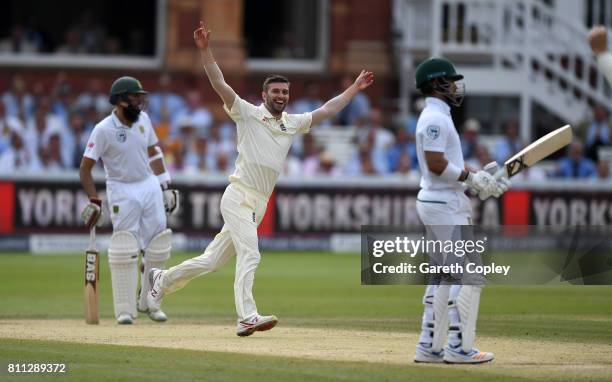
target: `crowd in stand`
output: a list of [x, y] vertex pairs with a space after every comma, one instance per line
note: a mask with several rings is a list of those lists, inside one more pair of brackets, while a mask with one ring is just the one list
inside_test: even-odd
[[72, 24], [68, 25], [62, 36], [54, 37], [37, 27], [21, 23], [16, 23], [12, 26], [8, 35], [0, 39], [0, 53], [23, 54], [36, 54], [41, 53], [86, 55], [97, 54], [118, 55], [146, 55], [152, 53], [146, 51], [145, 37], [142, 31], [137, 28], [127, 29], [121, 36], [108, 34], [110, 33], [89, 11], [76, 18]]
[[[29, 87], [19, 76], [14, 77], [11, 87], [2, 93], [0, 105], [0, 174], [36, 172], [73, 171], [78, 168], [89, 135], [94, 126], [111, 112], [106, 84], [93, 77], [84, 92], [75, 95], [65, 74], [59, 73], [51, 91], [36, 83]], [[341, 161], [311, 133], [297, 138], [286, 161], [285, 176], [294, 177], [382, 175], [418, 180], [419, 176], [414, 134], [419, 110], [425, 103], [417, 99], [414, 116], [401, 123], [392, 123], [388, 115], [371, 104], [366, 94], [360, 93], [335, 119], [316, 127], [315, 131], [334, 129], [350, 129], [354, 132], [353, 147], [348, 158]], [[149, 93], [147, 111], [154, 125], [165, 155], [166, 164], [172, 173], [202, 174], [230, 174], [236, 158], [235, 129], [230, 119], [216, 120], [203, 103], [199, 90], [193, 89], [178, 94], [169, 75], [161, 74], [156, 88]], [[524, 179], [537, 180], [554, 177], [562, 178], [610, 180], [608, 162], [599, 159], [601, 147], [610, 146], [610, 122], [605, 108], [595, 107], [592, 120], [578, 126], [575, 135], [582, 137], [568, 148], [567, 155], [545, 170], [537, 167], [529, 169], [518, 176]], [[480, 123], [474, 119], [468, 119], [460, 126], [461, 142], [467, 166], [475, 170], [494, 160], [501, 163], [525, 146], [519, 135], [519, 125], [514, 121], [506, 121], [504, 128], [504, 135], [492, 144], [480, 135]], [[297, 113], [310, 111], [322, 105], [323, 101], [317, 83], [305, 85], [303, 94], [294, 94], [295, 99], [287, 111]], [[261, 102], [255, 94], [246, 98], [257, 105]], [[348, 77], [342, 81], [353, 81]]]

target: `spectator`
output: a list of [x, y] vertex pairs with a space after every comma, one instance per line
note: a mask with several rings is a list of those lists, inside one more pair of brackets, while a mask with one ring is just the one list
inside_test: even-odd
[[[336, 124], [344, 126], [353, 126], [361, 118], [367, 117], [370, 113], [370, 104], [368, 96], [363, 92], [359, 92], [340, 113], [336, 116]], [[353, 83], [354, 79], [353, 77], [346, 75], [341, 78], [341, 88], [346, 89]]]
[[358, 150], [355, 154], [354, 158], [350, 160], [345, 170], [345, 173], [350, 176], [373, 175], [380, 174], [376, 167], [373, 158], [371, 148], [367, 143], [364, 143], [359, 146]]
[[10, 131], [10, 138], [11, 146], [0, 154], [0, 174], [13, 174], [16, 172], [24, 172], [37, 170], [39, 163], [35, 162], [32, 158], [29, 150], [26, 149], [23, 138], [24, 134], [24, 130], [20, 127], [16, 126], [11, 126]]
[[216, 171], [219, 173], [227, 175], [231, 173], [233, 173], [234, 169], [233, 162], [234, 164], [234, 160], [230, 160], [228, 155], [226, 155], [222, 153], [218, 153], [216, 157], [216, 163], [217, 167]]
[[105, 39], [104, 44], [104, 54], [111, 55], [120, 55], [124, 53], [122, 50], [121, 42], [118, 38], [113, 36], [110, 36]]
[[360, 143], [371, 138], [370, 144], [373, 144], [373, 147], [379, 150], [386, 151], [394, 144], [395, 140], [394, 136], [388, 129], [383, 126], [383, 114], [379, 108], [372, 108], [368, 116], [366, 125], [366, 129], [361, 131]]
[[399, 129], [396, 133], [395, 144], [389, 149], [387, 154], [389, 163], [388, 167], [391, 172], [397, 172], [402, 164], [401, 161], [406, 159], [402, 157], [406, 156], [411, 162], [408, 166], [408, 168], [412, 168], [417, 165], [416, 146], [414, 142], [409, 140], [409, 134], [406, 129]]
[[31, 30], [20, 24], [15, 24], [11, 30], [10, 36], [0, 41], [0, 52], [21, 53], [38, 53], [42, 47], [42, 39], [40, 35], [33, 30]]
[[585, 153], [586, 157], [594, 161], [597, 161], [598, 155], [598, 148], [602, 146], [611, 145], [610, 134], [610, 125], [607, 111], [602, 105], [597, 105], [594, 109], [594, 119], [589, 125], [586, 131], [585, 142]]
[[[305, 84], [305, 92], [304, 97], [296, 100], [293, 105], [292, 112], [298, 114], [309, 112], [311, 112], [322, 106], [324, 103], [320, 94], [320, 87], [318, 83], [314, 82], [309, 82]], [[320, 127], [328, 127], [332, 124], [330, 120], [326, 120], [317, 125]]]
[[170, 135], [174, 137], [178, 131], [177, 121], [188, 118], [194, 126], [198, 134], [207, 135], [210, 127], [213, 121], [213, 117], [207, 108], [202, 104], [200, 92], [196, 89], [192, 89], [187, 92], [185, 108], [183, 108], [171, 123], [171, 130]]
[[87, 130], [85, 118], [80, 114], [74, 113], [69, 116], [69, 125], [68, 130], [64, 138], [62, 148], [63, 153], [62, 157], [69, 158], [68, 166], [74, 168], [78, 168], [82, 159], [91, 130]]
[[415, 164], [410, 156], [407, 151], [405, 151], [400, 154], [398, 166], [394, 169], [394, 174], [398, 175], [404, 178], [409, 181], [414, 182], [420, 182], [420, 174], [418, 170], [415, 170]]
[[79, 112], [85, 112], [88, 108], [93, 107], [99, 116], [109, 114], [112, 107], [109, 102], [109, 98], [108, 93], [102, 90], [102, 81], [98, 78], [93, 78], [88, 81], [87, 88], [85, 91], [79, 94], [74, 104], [74, 109]]
[[319, 165], [317, 171], [317, 175], [320, 175], [333, 177], [341, 175], [341, 170], [337, 165], [336, 167], [335, 161], [332, 155], [327, 151], [323, 151], [319, 157]]
[[290, 150], [284, 165], [283, 174], [289, 177], [300, 177], [302, 174], [302, 164], [299, 156]]
[[611, 182], [612, 180], [610, 176], [610, 171], [608, 162], [607, 162], [603, 160], [599, 160], [597, 163], [597, 180], [607, 182]]
[[223, 138], [222, 131], [222, 124], [214, 124], [210, 129], [208, 136], [208, 151], [215, 159], [220, 155], [222, 155], [229, 159], [233, 161], [236, 151], [236, 147], [232, 139]]
[[61, 146], [61, 130], [55, 130], [50, 132], [46, 141], [46, 145], [42, 147], [39, 154], [41, 161], [42, 170], [47, 171], [52, 171], [54, 172], [68, 169], [71, 167], [62, 159]]
[[52, 113], [62, 119], [64, 123], [68, 123], [69, 114], [74, 102], [74, 93], [73, 93], [70, 85], [67, 80], [67, 76], [65, 72], [59, 72], [56, 78], [55, 84], [51, 92], [52, 96]]
[[319, 163], [321, 151], [319, 147], [317, 147], [316, 143], [312, 134], [305, 134], [303, 138], [303, 148], [302, 163], [301, 176], [306, 177], [312, 177], [316, 175], [319, 167]]
[[83, 54], [87, 53], [86, 48], [81, 40], [81, 34], [78, 29], [73, 27], [68, 29], [65, 33], [64, 40], [62, 44], [56, 49], [55, 54]]
[[207, 139], [203, 134], [199, 134], [191, 146], [188, 142], [188, 146], [184, 155], [184, 171], [188, 173], [206, 173], [214, 170], [216, 166], [214, 162], [216, 158], [208, 152], [208, 144]]
[[38, 161], [41, 148], [45, 145], [50, 133], [56, 131], [65, 131], [64, 126], [61, 119], [51, 113], [51, 100], [47, 97], [42, 99], [36, 110], [35, 115], [26, 122], [26, 126], [24, 138], [25, 145], [30, 152], [30, 155], [34, 161]]
[[475, 119], [471, 118], [467, 119], [463, 125], [463, 130], [462, 134], [461, 141], [462, 152], [465, 160], [474, 159], [476, 147], [478, 146], [478, 135], [481, 129], [480, 122]]
[[179, 116], [185, 107], [185, 102], [182, 97], [173, 92], [172, 79], [170, 75], [166, 73], [160, 75], [158, 82], [158, 90], [150, 95], [149, 102], [148, 113], [154, 126], [158, 129], [170, 129], [171, 119]]
[[420, 114], [425, 107], [425, 102], [424, 98], [420, 97], [414, 101], [413, 105], [413, 109], [412, 113], [406, 122], [406, 126], [405, 127], [409, 135], [409, 139], [414, 142], [415, 140], [416, 127]]
[[2, 97], [5, 109], [7, 115], [16, 117], [23, 121], [25, 121], [33, 115], [35, 106], [34, 99], [32, 95], [27, 92], [25, 81], [20, 76], [16, 75], [13, 79], [12, 84], [12, 89], [5, 92]]
[[11, 146], [11, 126], [17, 127], [19, 130], [23, 130], [23, 124], [21, 120], [15, 116], [10, 116], [5, 113], [4, 103], [0, 101], [0, 154]]
[[474, 173], [482, 169], [489, 163], [493, 160], [487, 147], [483, 145], [477, 145], [475, 148], [473, 157], [465, 162], [467, 167], [473, 170]]
[[595, 163], [584, 156], [583, 143], [576, 141], [569, 146], [568, 153], [568, 157], [562, 159], [558, 161], [558, 167], [557, 176], [564, 178], [582, 179], [594, 177], [597, 173], [597, 169]]
[[519, 151], [523, 148], [523, 143], [519, 136], [519, 130], [517, 122], [512, 120], [506, 122], [505, 127], [505, 136], [500, 139], [497, 143], [494, 156], [495, 160], [499, 163], [504, 163], [506, 159], [507, 159]]

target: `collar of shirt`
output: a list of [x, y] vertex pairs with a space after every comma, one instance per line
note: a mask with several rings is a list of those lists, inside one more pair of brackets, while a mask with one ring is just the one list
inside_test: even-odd
[[125, 125], [121, 122], [116, 114], [116, 110], [113, 110], [111, 114], [113, 122], [114, 123], [116, 127], [122, 127], [128, 129], [132, 126], [127, 126]]
[[283, 122], [285, 121], [285, 117], [287, 113], [283, 111], [280, 118], [278, 118], [272, 115], [268, 109], [266, 107], [264, 103], [261, 103], [259, 107], [262, 111], [266, 119], [272, 119]]
[[435, 108], [439, 110], [448, 115], [450, 115], [450, 107], [447, 103], [440, 99], [433, 97], [427, 97], [425, 100], [426, 106], [434, 107]]

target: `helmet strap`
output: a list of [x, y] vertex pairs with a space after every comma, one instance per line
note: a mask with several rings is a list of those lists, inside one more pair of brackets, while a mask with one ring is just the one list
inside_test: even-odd
[[435, 94], [439, 96], [445, 100], [451, 105], [457, 107], [461, 106], [465, 96], [465, 88], [462, 84], [458, 84], [456, 88], [455, 92], [451, 92], [450, 88], [452, 81], [445, 78], [438, 78], [431, 82], [431, 86]]

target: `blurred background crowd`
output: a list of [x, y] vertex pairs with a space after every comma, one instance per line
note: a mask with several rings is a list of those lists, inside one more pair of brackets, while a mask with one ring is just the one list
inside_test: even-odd
[[[0, 173], [68, 171], [78, 168], [89, 135], [96, 124], [112, 111], [108, 96], [109, 85], [96, 78], [90, 79], [86, 91], [74, 92], [66, 74], [59, 73], [51, 90], [38, 83], [29, 84], [16, 75], [10, 87], [3, 92], [0, 104]], [[373, 104], [366, 93], [361, 93], [334, 119], [314, 128], [312, 133], [297, 138], [288, 157], [284, 175], [292, 177], [385, 175], [419, 179], [414, 137], [418, 115], [426, 103], [421, 97], [414, 100], [412, 117], [405, 120], [398, 119]], [[200, 90], [195, 87], [179, 93], [174, 91], [171, 75], [160, 74], [156, 89], [149, 89], [147, 112], [150, 116], [164, 150], [166, 163], [172, 173], [230, 174], [237, 154], [235, 126], [229, 118], [216, 119], [203, 103]], [[579, 139], [555, 160], [542, 167], [533, 168], [521, 175], [525, 179], [538, 180], [552, 177], [610, 181], [609, 166], [606, 160], [597, 160], [599, 149], [612, 145], [610, 117], [604, 108], [595, 107], [591, 118], [575, 128]], [[461, 136], [466, 165], [477, 170], [492, 160], [501, 163], [528, 144], [520, 139], [518, 122], [510, 119], [504, 123], [504, 134], [500, 136], [482, 135], [479, 120], [469, 118], [457, 127]], [[324, 104], [317, 82], [307, 83], [301, 95], [293, 93], [287, 112], [295, 113], [311, 111]], [[261, 103], [260, 95], [252, 94], [244, 97], [254, 104]], [[352, 78], [346, 76], [339, 85], [343, 88], [351, 84]], [[337, 145], [335, 141], [345, 141], [346, 145]]]

